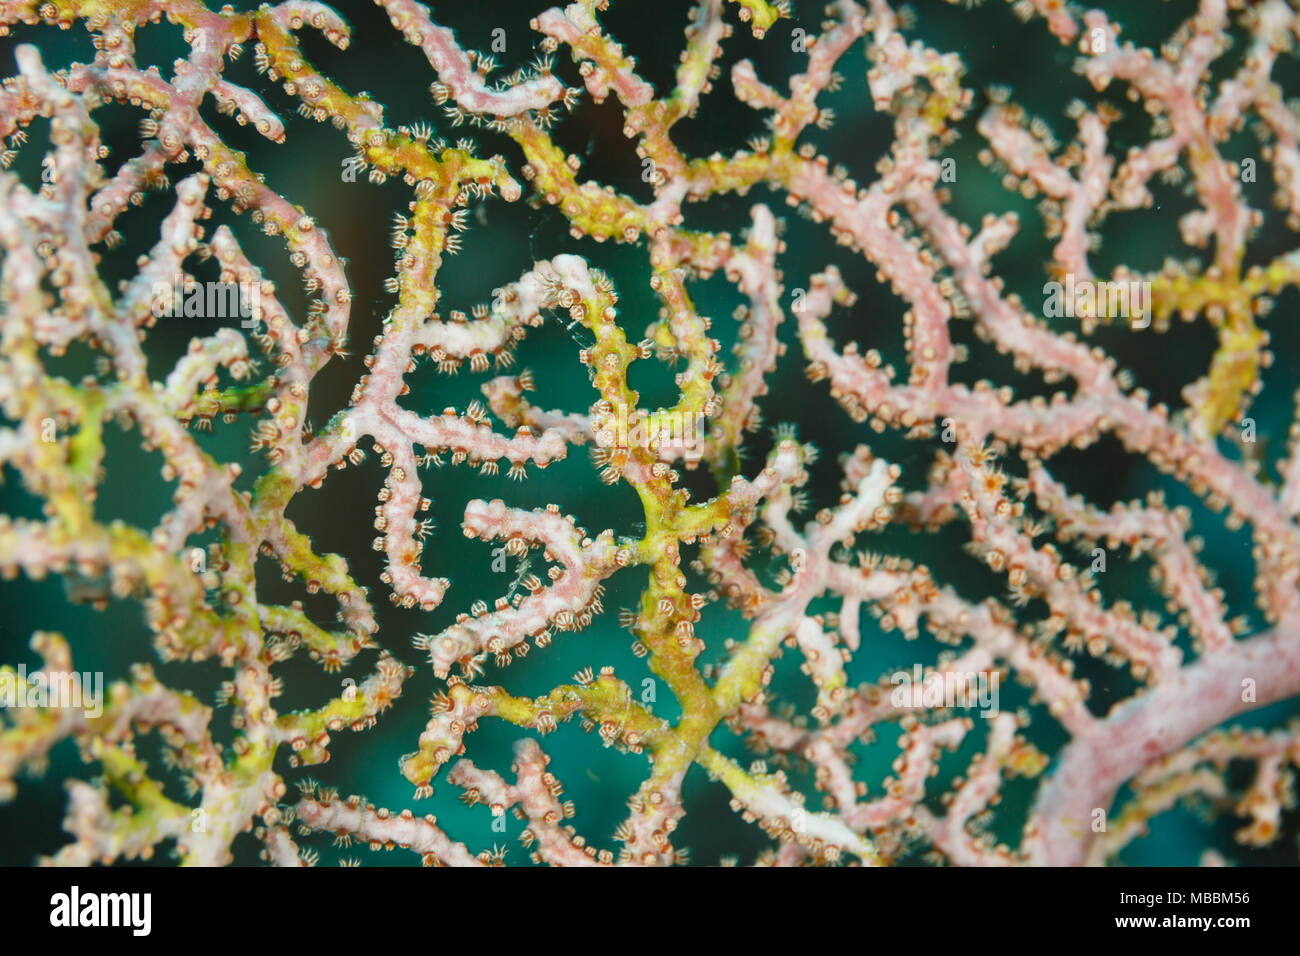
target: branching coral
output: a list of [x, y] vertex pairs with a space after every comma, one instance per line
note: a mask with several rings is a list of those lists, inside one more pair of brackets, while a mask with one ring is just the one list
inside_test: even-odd
[[[985, 160], [1043, 206], [1054, 277], [1097, 283], [1089, 258], [1105, 217], [1152, 204], [1151, 177], [1188, 175], [1198, 208], [1180, 221], [1184, 240], [1213, 254], [1148, 275], [1121, 268], [1106, 282], [1149, 282], [1149, 317], [1138, 307], [1132, 335], [1204, 314], [1220, 338], [1211, 366], [1176, 412], [1152, 400], [1088, 337], [1107, 316], [1084, 309], [1079, 334], [1038, 314], [989, 272], [1020, 226], [1015, 215], [988, 216], [974, 234], [949, 208], [944, 157], [974, 101], [959, 58], [927, 47], [883, 0], [835, 2], [784, 92], [743, 60], [729, 74], [738, 100], [764, 116], [770, 134], [729, 155], [687, 156], [671, 135], [711, 91], [736, 14], [760, 38], [789, 10], [757, 0], [697, 3], [671, 91], [661, 96], [601, 23], [605, 0], [582, 0], [538, 15], [539, 60], [505, 80], [414, 0], [378, 0], [396, 30], [427, 57], [445, 119], [508, 135], [518, 155], [481, 158], [470, 140], [447, 146], [426, 126], [388, 127], [378, 101], [349, 93], [311, 64], [297, 37], [310, 29], [346, 50], [350, 27], [326, 5], [296, 0], [244, 13], [187, 0], [3, 1], [0, 24], [84, 24], [96, 41], [93, 61], [50, 72], [34, 45], [16, 47], [19, 72], [0, 89], [0, 127], [11, 164], [37, 117], [50, 120], [49, 174], [38, 191], [0, 171], [0, 247], [4, 248], [0, 458], [44, 504], [44, 517], [0, 523], [0, 566], [6, 574], [106, 576], [116, 596], [141, 595], [163, 661], [217, 661], [230, 674], [217, 703], [237, 732], [229, 747], [213, 738], [213, 710], [138, 665], [93, 718], [53, 706], [10, 710], [0, 734], [0, 797], [67, 737], [102, 768], [102, 783], [71, 783], [64, 864], [146, 856], [172, 838], [186, 864], [227, 863], [235, 835], [254, 828], [272, 863], [312, 862], [290, 828], [418, 851], [426, 863], [473, 865], [502, 859], [454, 841], [433, 818], [389, 811], [304, 781], [296, 804], [272, 763], [286, 745], [296, 767], [328, 760], [331, 733], [375, 726], [412, 671], [381, 649], [369, 678], [313, 710], [281, 712], [276, 667], [303, 648], [328, 671], [404, 638], [380, 630], [368, 595], [341, 555], [321, 554], [285, 514], [294, 497], [374, 450], [385, 472], [373, 523], [392, 602], [429, 611], [454, 598], [455, 582], [422, 571], [433, 462], [522, 477], [587, 443], [601, 480], [635, 491], [643, 534], [589, 533], [554, 506], [532, 510], [476, 499], [464, 509], [463, 534], [551, 561], [551, 575], [416, 640], [445, 688], [402, 772], [423, 799], [444, 765], [467, 801], [518, 814], [534, 858], [553, 864], [666, 864], [687, 859], [672, 835], [686, 812], [682, 782], [697, 764], [774, 843], [760, 862], [891, 862], [919, 843], [956, 864], [1105, 862], [1173, 802], [1193, 792], [1233, 802], [1252, 820], [1240, 839], [1258, 846], [1276, 839], [1298, 756], [1294, 729], [1266, 734], [1215, 730], [1237, 714], [1300, 694], [1300, 454], [1293, 449], [1276, 487], [1223, 450], [1219, 435], [1243, 414], [1271, 358], [1258, 318], [1278, 292], [1300, 281], [1300, 252], [1248, 267], [1247, 244], [1263, 217], [1243, 201], [1239, 171], [1220, 146], [1247, 121], [1262, 131], [1288, 225], [1300, 228], [1300, 127], [1270, 75], [1300, 33], [1300, 16], [1281, 0], [1250, 6], [1207, 0], [1158, 55], [1125, 41], [1103, 13], [1023, 0], [1015, 8], [1080, 50], [1079, 69], [1099, 91], [1118, 83], [1155, 118], [1156, 137], [1117, 163], [1107, 139], [1123, 112], [1109, 103], [1070, 106], [1079, 137], [1065, 148], [998, 90], [977, 121]], [[372, 183], [401, 178], [412, 197], [394, 230], [396, 298], [347, 405], [313, 433], [306, 424], [312, 379], [348, 346], [353, 288], [324, 228], [276, 191], [202, 117], [206, 97], [275, 144], [286, 128], [256, 91], [223, 78], [223, 66], [250, 45], [259, 72], [345, 135]], [[440, 315], [440, 274], [476, 199], [523, 197], [512, 167], [577, 236], [644, 248], [661, 314], [632, 342], [613, 278], [572, 253], [539, 261], [469, 314]], [[931, 635], [955, 648], [924, 671], [952, 685], [1014, 672], [1065, 736], [1014, 847], [993, 839], [988, 822], [1007, 778], [1042, 776], [1051, 758], [1025, 735], [1026, 711], [979, 721], [898, 699], [888, 680], [853, 687], [847, 667], [865, 641], [864, 604], [885, 631]], [[1106, 511], [1079, 500], [1047, 466], [1061, 450], [1093, 447], [1107, 434], [1252, 530], [1263, 631], [1247, 635], [1196, 556], [1187, 513], [1153, 498]], [[866, 441], [843, 458], [840, 501], [795, 523], [816, 450], [784, 429], [752, 478], [742, 460], [777, 361], [788, 307], [814, 383], [825, 381], [852, 423], [940, 445], [926, 480], [911, 482]], [[688, 228], [689, 205], [760, 187], [780, 192], [871, 266], [905, 304], [906, 370], [901, 378], [876, 347], [838, 346], [828, 322], [856, 300], [835, 265], [807, 278], [792, 301], [783, 283], [781, 223], [757, 201], [745, 236]], [[467, 735], [489, 716], [544, 735], [573, 717], [649, 768], [610, 847], [589, 842], [564, 823], [573, 812], [536, 739], [517, 745], [514, 783], [464, 757]], [[610, 669], [581, 665], [573, 683], [530, 698], [475, 678], [594, 620], [614, 575], [639, 575], [645, 589], [627, 620], [637, 654], [673, 695], [681, 716], [667, 720]], [[516, 345], [554, 314], [591, 337], [578, 354], [595, 392], [585, 412], [534, 407], [529, 372], [490, 379], [481, 404], [426, 417], [398, 403], [420, 363], [450, 373], [510, 366]], [[162, 379], [150, 374], [146, 351], [158, 311], [157, 289], [204, 257], [256, 302], [247, 326], [199, 339]], [[585, 95], [556, 77], [551, 57], [569, 55], [593, 100], [615, 99], [654, 191], [647, 203], [586, 178], [550, 130]], [[859, 73], [845, 58], [866, 52], [869, 98], [894, 124], [876, 180], [860, 186], [802, 139], [835, 117], [818, 99]], [[154, 529], [97, 519], [106, 421], [132, 422], [177, 491]], [[891, 525], [936, 530], [956, 523], [1008, 593], [972, 602], [937, 571], [876, 541]], [[175, 183], [175, 205], [135, 277], [112, 290], [97, 266], [125, 209], [191, 159], [203, 167]], [[1171, 617], [1112, 601], [1057, 546], [1075, 539], [1148, 555]], [[213, 203], [227, 204], [282, 239], [310, 299], [296, 315], [228, 228], [204, 229]], [[1045, 399], [955, 377], [967, 354], [949, 326], [963, 318], [1020, 372], [1073, 387]], [[188, 428], [249, 416], [266, 466], [247, 492]], [[260, 597], [253, 566], [260, 555], [338, 603], [336, 628]], [[148, 109], [142, 152], [107, 175], [95, 110], [118, 101]], [[164, 16], [183, 27], [190, 50], [169, 79], [135, 62], [135, 29]], [[814, 811], [784, 768], [740, 764], [714, 739], [723, 727], [762, 749], [807, 760], [826, 809]], [[738, 343], [728, 359], [691, 287], [718, 272], [737, 290]], [[775, 659], [795, 647], [817, 695], [810, 712], [792, 720], [768, 693]], [[896, 722], [902, 751], [884, 788], [854, 776], [854, 745]], [[1083, 650], [1125, 673], [1138, 689], [1103, 715], [1074, 663]], [[189, 802], [171, 799], [135, 748], [136, 735], [156, 730], [189, 786]], [[748, 633], [710, 665], [701, 610], [723, 599], [744, 616]], [[648, 409], [628, 380], [632, 365], [655, 357], [677, 365], [673, 403]], [[937, 805], [926, 788], [942, 754], [974, 736], [983, 747]], [[1237, 71], [1211, 83], [1233, 17], [1252, 43]], [[54, 370], [66, 349], [91, 347], [98, 372], [74, 383]], [[72, 669], [67, 642], [46, 632], [33, 641], [49, 675]], [[666, 422], [707, 422], [701, 448], [668, 440]], [[755, 543], [791, 561], [774, 588], [765, 583]], [[680, 468], [709, 471], [719, 493], [693, 501]], [[1231, 794], [1224, 768], [1235, 759], [1257, 768], [1246, 794]], [[1133, 795], [1107, 826], [1096, 827], [1125, 783]], [[194, 538], [213, 528], [221, 538], [195, 559]]]

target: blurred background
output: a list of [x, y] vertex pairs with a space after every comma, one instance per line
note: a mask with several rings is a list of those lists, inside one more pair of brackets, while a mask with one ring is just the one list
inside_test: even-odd
[[[630, 487], [602, 485], [584, 448], [565, 459], [518, 482], [447, 465], [424, 477], [437, 530], [425, 545], [423, 572], [452, 579], [445, 604], [430, 613], [391, 606], [370, 524], [384, 473], [374, 455], [295, 497], [288, 514], [323, 553], [342, 553], [377, 609], [380, 645], [417, 668], [399, 702], [369, 732], [334, 734], [327, 765], [292, 770], [282, 754], [276, 766], [290, 783], [305, 775], [384, 807], [429, 813], [475, 852], [501, 844], [511, 865], [528, 864], [513, 815], [499, 833], [486, 807], [465, 808], [440, 775], [432, 798], [416, 802], [397, 760], [415, 748], [439, 682], [411, 638], [440, 631], [475, 601], [505, 595], [521, 572], [518, 558], [494, 572], [491, 543], [465, 540], [458, 527], [468, 499], [500, 497], [524, 509], [554, 503], [590, 531], [638, 535], [643, 514]], [[1040, 301], [1050, 251], [1035, 204], [1008, 190], [975, 158], [983, 143], [973, 128], [993, 85], [1004, 86], [1064, 144], [1075, 136], [1067, 104], [1100, 100], [1041, 21], [1020, 22], [1005, 3], [989, 2], [975, 9], [929, 0], [909, 7], [910, 35], [962, 57], [975, 101], [956, 144], [950, 211], [975, 228], [984, 214], [1017, 210], [1023, 228], [994, 268], [1028, 304]], [[340, 170], [352, 150], [338, 129], [297, 116], [296, 102], [255, 75], [250, 49], [224, 75], [256, 90], [287, 124], [286, 143], [274, 145], [204, 102], [204, 117], [280, 193], [312, 214], [343, 257], [354, 293], [350, 358], [329, 363], [312, 388], [311, 419], [317, 427], [345, 405], [373, 338], [395, 299], [382, 285], [394, 270], [389, 227], [412, 197], [403, 183], [344, 182]], [[492, 198], [474, 204], [463, 252], [443, 261], [440, 310], [469, 309], [543, 257], [575, 252], [611, 275], [620, 294], [620, 321], [634, 341], [658, 315], [644, 247], [575, 240], [554, 207]], [[160, 663], [138, 602], [112, 599], [106, 613], [71, 599], [95, 596], [96, 581], [0, 581], [0, 662], [40, 666], [27, 644], [33, 630], [59, 630], [72, 642], [75, 668], [124, 679], [132, 661], [151, 661], [164, 681], [210, 701], [224, 674], [216, 664]], [[450, 124], [428, 93], [434, 75], [420, 50], [405, 43], [376, 5], [350, 1], [333, 4], [354, 27], [346, 53], [305, 28], [299, 42], [321, 72], [354, 94], [364, 89], [385, 106], [387, 126], [426, 121], [449, 141], [469, 136], [484, 156], [501, 153], [520, 182], [521, 153], [508, 138]], [[752, 203], [767, 203], [784, 222], [786, 294], [832, 263], [860, 298], [827, 321], [838, 342], [874, 347], [903, 369], [902, 303], [876, 280], [875, 270], [773, 192], [761, 189], [687, 207], [686, 227], [744, 232]], [[821, 384], [809, 385], [792, 322], [780, 334], [789, 347], [761, 404], [765, 425], [746, 444], [745, 473], [755, 474], [772, 445], [770, 426], [789, 421], [824, 453], [812, 472], [809, 515], [839, 498], [837, 457], [863, 443], [904, 468], [903, 487], [919, 488], [939, 444], [877, 434], [846, 416]], [[1229, 608], [1257, 628], [1249, 529], [1233, 531], [1188, 492], [1109, 438], [1049, 461], [1054, 476], [1101, 508], [1162, 489], [1170, 506], [1187, 504]], [[691, 156], [734, 151], [765, 131], [762, 115], [735, 101], [729, 66], [745, 57], [780, 91], [805, 60], [793, 37], [820, 32], [821, 6], [808, 1], [756, 42], [731, 6], [721, 74], [697, 115], [673, 128], [674, 141]], [[617, 622], [617, 611], [638, 601], [646, 572], [632, 568], [609, 579], [602, 614], [591, 624], [480, 678], [522, 695], [540, 695], [585, 667], [612, 666], [638, 693], [651, 673]], [[573, 720], [543, 741], [578, 815], [571, 821], [592, 844], [618, 850], [611, 836], [648, 767], [647, 758], [604, 748]], [[1237, 847], [1231, 834], [1246, 821], [1208, 806], [1189, 805], [1165, 815], [1120, 857], [1128, 865], [1191, 865], [1209, 848], [1243, 864], [1296, 862], [1296, 815], [1288, 815], [1281, 839], [1263, 851]], [[1208, 367], [1216, 336], [1203, 316], [1161, 335], [1115, 326], [1093, 336], [1159, 401], [1181, 408], [1180, 391]], [[803, 138], [866, 184], [893, 137], [890, 117], [875, 112], [866, 88], [863, 44], [840, 60], [844, 84], [821, 100], [838, 118], [830, 130], [810, 129]], [[1276, 480], [1300, 380], [1295, 290], [1284, 292], [1266, 322], [1277, 358], [1251, 411], [1259, 440], [1252, 446], [1222, 438], [1226, 454], [1259, 456], [1267, 480]], [[0, 810], [0, 864], [26, 864], [63, 844], [64, 778], [94, 775], [68, 741], [54, 751], [48, 770]], [[587, 95], [552, 131], [557, 143], [583, 160], [581, 175], [643, 201], [652, 197], [614, 97], [597, 106]], [[1093, 263], [1097, 275], [1205, 255], [1182, 245], [1177, 219], [1195, 206], [1180, 187], [1154, 183], [1155, 207], [1108, 218]], [[687, 814], [673, 840], [698, 864], [751, 860], [770, 841], [728, 808], [728, 793], [696, 767], [686, 779]], [[621, 0], [601, 18], [661, 96], [671, 90], [690, 4], [679, 0]], [[96, 516], [152, 527], [171, 502], [159, 455], [141, 452], [138, 435], [113, 426]], [[550, 319], [519, 346], [515, 368], [533, 370], [540, 406], [584, 412], [596, 397], [577, 355], [585, 335]], [[956, 521], [938, 534], [915, 535], [903, 527], [859, 538], [858, 548], [913, 557], [972, 600], [1005, 593], [1005, 583], [962, 550], [967, 529]], [[545, 3], [431, 3], [434, 21], [454, 29], [462, 46], [487, 51], [504, 35], [499, 76], [533, 61], [537, 36], [527, 25]], [[210, 230], [227, 223], [297, 317], [308, 302], [281, 243], [210, 195]], [[114, 287], [154, 242], [175, 195], [157, 190], [118, 220], [125, 242], [103, 253], [102, 275]], [[285, 686], [281, 710], [315, 707], [370, 673], [376, 653], [367, 651], [340, 674], [326, 674], [303, 655], [278, 667]], [[934, 661], [942, 647], [927, 634], [912, 642], [878, 631], [864, 614], [864, 645], [849, 669], [853, 682]], [[1013, 385], [1019, 397], [1052, 392], [974, 336], [970, 321], [956, 320], [952, 335], [971, 350], [953, 378]], [[493, 373], [445, 376], [425, 362], [409, 377], [408, 407], [427, 413], [466, 406]], [[50, 68], [92, 58], [89, 33], [20, 25], [0, 41], [0, 73], [15, 74], [14, 43], [36, 42]], [[1157, 48], [1195, 9], [1191, 2], [1102, 4], [1132, 41]], [[1106, 598], [1163, 611], [1147, 562], [1112, 553], [1099, 585]], [[192, 433], [217, 460], [241, 462], [247, 488], [266, 465], [248, 448], [255, 418]], [[152, 372], [162, 379], [194, 335], [215, 333], [219, 320], [162, 319], [147, 340]], [[719, 276], [689, 284], [697, 306], [726, 348], [735, 340], [738, 291]], [[138, 108], [108, 104], [94, 113], [109, 148], [107, 174], [140, 151]], [[466, 740], [469, 758], [510, 778], [511, 743], [528, 732], [488, 719]], [[336, 602], [282, 579], [274, 562], [260, 563], [259, 594], [266, 601], [302, 600], [314, 619], [332, 626]], [[137, 32], [138, 63], [171, 74], [173, 60], [187, 51], [179, 27], [161, 22]], [[1029, 738], [1050, 756], [1064, 743], [1058, 727], [1017, 682], [1005, 681], [1001, 706], [1030, 712]], [[1127, 113], [1111, 130], [1110, 152], [1117, 157], [1152, 138], [1150, 118], [1115, 86], [1106, 98]], [[1222, 147], [1228, 157], [1258, 159], [1258, 181], [1243, 188], [1252, 208], [1271, 211], [1272, 174], [1249, 127]], [[1075, 655], [1078, 673], [1091, 679], [1098, 714], [1132, 693], [1133, 680], [1085, 655]], [[896, 726], [854, 749], [873, 799], [898, 752]], [[993, 831], [1014, 846], [1038, 781], [1007, 781]], [[724, 641], [747, 634], [745, 619], [718, 601], [696, 626], [715, 662]], [[647, 408], [673, 401], [672, 369], [653, 359], [634, 364], [630, 377]], [[815, 697], [794, 653], [779, 660], [773, 695], [807, 714]], [[302, 838], [328, 864], [347, 856], [368, 865], [418, 865], [413, 853], [332, 848], [329, 836]], [[1249, 248], [1246, 265], [1268, 261], [1296, 243], [1274, 211]], [[12, 169], [36, 186], [49, 123], [36, 122]], [[979, 725], [957, 752], [944, 756], [930, 803], [983, 747]], [[38, 518], [41, 507], [6, 466], [0, 496], [5, 513]], [[1244, 723], [1275, 728], [1300, 712], [1295, 700], [1251, 715]], [[1289, 97], [1300, 91], [1296, 60], [1284, 57], [1274, 77]], [[93, 368], [90, 353], [74, 352], [53, 367], [73, 379]], [[1214, 78], [1228, 76], [1242, 60], [1244, 34], [1237, 30]], [[711, 742], [747, 764], [752, 755], [723, 727]], [[757, 548], [754, 560], [771, 585], [786, 562]], [[710, 475], [683, 476], [695, 499], [716, 493]], [[564, 47], [554, 69], [569, 86], [582, 85]], [[256, 863], [257, 842], [248, 835], [236, 841], [237, 863]], [[820, 808], [806, 768], [789, 767], [791, 778]], [[139, 751], [163, 778], [156, 739], [144, 738]], [[677, 706], [661, 685], [653, 709], [672, 720]], [[215, 280], [216, 269], [193, 258], [195, 277]], [[1246, 784], [1249, 767], [1233, 767], [1230, 782]], [[226, 709], [212, 723], [229, 740]], [[192, 163], [173, 170], [173, 182], [199, 167]], [[839, 602], [821, 599], [813, 611], [834, 611]], [[168, 781], [169, 796], [185, 799], [178, 781]], [[689, 588], [707, 591], [707, 583], [692, 573]], [[919, 851], [899, 862], [924, 863]]]

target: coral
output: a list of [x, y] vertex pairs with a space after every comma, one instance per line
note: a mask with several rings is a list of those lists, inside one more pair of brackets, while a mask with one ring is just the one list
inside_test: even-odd
[[[1066, 53], [1099, 96], [1056, 106], [1078, 129], [1065, 147], [1001, 87], [976, 96], [960, 56], [931, 49], [909, 11], [841, 0], [791, 35], [804, 66], [779, 89], [747, 58], [730, 65], [730, 89], [768, 130], [728, 155], [690, 156], [675, 137], [713, 92], [736, 23], [765, 44], [794, 10], [762, 0], [697, 0], [671, 90], [660, 92], [602, 24], [607, 0], [579, 0], [537, 15], [534, 63], [506, 77], [415, 0], [377, 0], [394, 29], [429, 61], [437, 123], [389, 126], [379, 100], [347, 89], [308, 59], [319, 38], [346, 52], [352, 28], [327, 5], [295, 0], [244, 12], [191, 0], [1, 0], [0, 30], [85, 27], [94, 57], [55, 70], [31, 42], [13, 47], [18, 72], [0, 90], [6, 170], [48, 140], [36, 184], [0, 170], [3, 325], [0, 460], [44, 511], [0, 518], [0, 571], [102, 583], [88, 600], [139, 602], [167, 679], [142, 661], [86, 708], [40, 698], [57, 684], [89, 693], [63, 636], [42, 630], [31, 641], [44, 667], [1, 670], [0, 800], [69, 739], [100, 776], [68, 782], [67, 844], [47, 862], [82, 865], [175, 851], [184, 864], [226, 864], [248, 830], [273, 864], [314, 863], [313, 834], [416, 851], [427, 864], [501, 864], [506, 851], [466, 845], [433, 816], [385, 809], [300, 776], [344, 730], [379, 734], [417, 669], [402, 659], [410, 634], [381, 626], [370, 587], [415, 616], [459, 606], [456, 580], [427, 574], [426, 543], [452, 553], [457, 535], [424, 518], [450, 467], [522, 479], [586, 446], [601, 482], [630, 489], [640, 510], [593, 535], [553, 504], [532, 509], [475, 497], [463, 510], [462, 533], [550, 567], [415, 640], [439, 686], [427, 725], [399, 767], [419, 805], [442, 779], [495, 817], [514, 812], [533, 860], [562, 865], [680, 864], [688, 775], [705, 775], [766, 838], [758, 863], [891, 863], [919, 854], [957, 864], [1107, 863], [1180, 800], [1248, 819], [1237, 840], [1261, 848], [1283, 836], [1300, 748], [1296, 727], [1225, 729], [1226, 722], [1300, 694], [1300, 450], [1274, 463], [1255, 455], [1251, 405], [1274, 358], [1260, 318], [1300, 277], [1300, 249], [1259, 260], [1250, 246], [1266, 218], [1248, 204], [1229, 139], [1245, 127], [1259, 134], [1284, 229], [1300, 230], [1300, 122], [1273, 75], [1300, 35], [1300, 15], [1283, 1], [1204, 0], [1157, 52], [1125, 40], [1109, 16], [1052, 0], [1018, 0], [1013, 10]], [[346, 264], [319, 220], [276, 191], [209, 118], [208, 104], [277, 145], [289, 138], [267, 91], [276, 86], [351, 144], [345, 172], [404, 183], [410, 205], [394, 226], [393, 298], [349, 399], [320, 419], [317, 376], [346, 363], [356, 303]], [[569, 251], [541, 258], [468, 312], [441, 308], [443, 272], [483, 205], [524, 199], [562, 215], [576, 243], [594, 239], [644, 254], [658, 315], [634, 342], [615, 273]], [[1073, 493], [1081, 455], [1109, 441], [1140, 460], [1251, 536], [1258, 615], [1236, 617], [1199, 556], [1192, 509], [1156, 489], [1145, 500], [1100, 507]], [[1066, 290], [1063, 317], [1011, 290], [993, 266], [1022, 229], [1018, 214], [989, 212], [974, 231], [953, 210], [954, 154], [973, 119], [982, 161], [1037, 207], [1047, 241], [1046, 276]], [[421, 365], [446, 375], [508, 369], [525, 337], [564, 324], [592, 393], [585, 410], [540, 408], [530, 370], [486, 379], [482, 401], [428, 415], [401, 401]], [[616, 832], [578, 835], [541, 738], [573, 718], [646, 771]], [[323, 553], [287, 514], [296, 501], [373, 454], [382, 468], [372, 543], [384, 566], [369, 587], [343, 555]], [[766, 196], [783, 197], [868, 267], [905, 305], [899, 374], [879, 315], [866, 315], [837, 264], [784, 285], [794, 255]], [[781, 425], [760, 464], [761, 412], [786, 348], [781, 334], [794, 332], [810, 379], [844, 408], [835, 433], [852, 437], [837, 463]], [[1097, 265], [1107, 221], [1154, 206], [1153, 178], [1186, 184], [1192, 205], [1177, 223], [1193, 257], [1155, 270]], [[1174, 313], [1218, 337], [1209, 365], [1171, 410], [1102, 348], [1169, 331]], [[612, 99], [653, 195], [647, 202], [581, 175], [584, 159], [560, 146], [566, 112]], [[155, 527], [107, 519], [100, 504], [110, 421], [132, 428], [174, 492]], [[893, 126], [871, 182], [860, 184], [809, 141], [836, 120], [825, 98], [851, 85]], [[605, 618], [605, 587], [633, 577], [641, 594], [621, 616], [648, 677], [597, 665], [601, 641], [572, 635]], [[161, 191], [174, 198], [155, 244], [115, 288], [101, 266], [130, 210]], [[290, 659], [304, 652], [330, 673], [369, 658], [370, 674], [311, 710], [278, 707]], [[892, 631], [948, 646], [913, 660], [916, 693], [900, 693], [898, 673], [857, 684], [853, 666]], [[215, 208], [240, 214], [280, 241], [306, 292], [299, 309], [229, 225], [205, 226]], [[230, 322], [159, 371], [163, 317], [213, 306], [213, 288], [229, 291]], [[510, 690], [510, 665], [533, 649], [572, 661], [574, 680], [533, 697]], [[162, 17], [182, 28], [188, 50], [168, 76], [137, 61], [136, 33]], [[466, 748], [487, 717], [520, 727], [511, 782]], [[1110, 551], [1148, 567], [1160, 599], [1147, 610], [1103, 587]], [[309, 593], [333, 597], [338, 621], [324, 625], [299, 601], [276, 604], [257, 574], [263, 556]], [[145, 111], [136, 153], [114, 164], [96, 114], [120, 103]], [[252, 419], [256, 474], [219, 455], [199, 431]], [[748, 196], [744, 234], [690, 227], [691, 206]], [[674, 397], [653, 409], [630, 382], [653, 359], [673, 369]], [[723, 333], [696, 300], [712, 275], [729, 283], [735, 319]], [[973, 599], [949, 577], [969, 554], [997, 575], [997, 593]], [[207, 660], [224, 674], [213, 706], [169, 676]], [[892, 731], [901, 751], [885, 779], [860, 773], [862, 749]], [[433, 127], [469, 126], [512, 142], [510, 154], [484, 156], [475, 138], [444, 143]], [[818, 467], [833, 469], [838, 493], [801, 523]], [[1017, 836], [1001, 821], [1004, 792], [1033, 796]], [[978, 346], [1007, 381], [962, 381]], [[1012, 676], [1026, 688], [1023, 706], [998, 709], [999, 680]], [[923, 537], [963, 543], [941, 562], [921, 560]], [[703, 617], [725, 605], [744, 627], [735, 639]], [[261, 79], [243, 86], [227, 74], [247, 49]], [[958, 712], [975, 689], [995, 695], [982, 720]], [[773, 678], [788, 647], [808, 688]], [[864, 346], [836, 342], [846, 309]], [[963, 770], [939, 773], [946, 752], [961, 749]], [[736, 736], [768, 759], [736, 758]], [[156, 733], [164, 767], [139, 747]], [[1126, 94], [1133, 112], [1099, 97]]]

